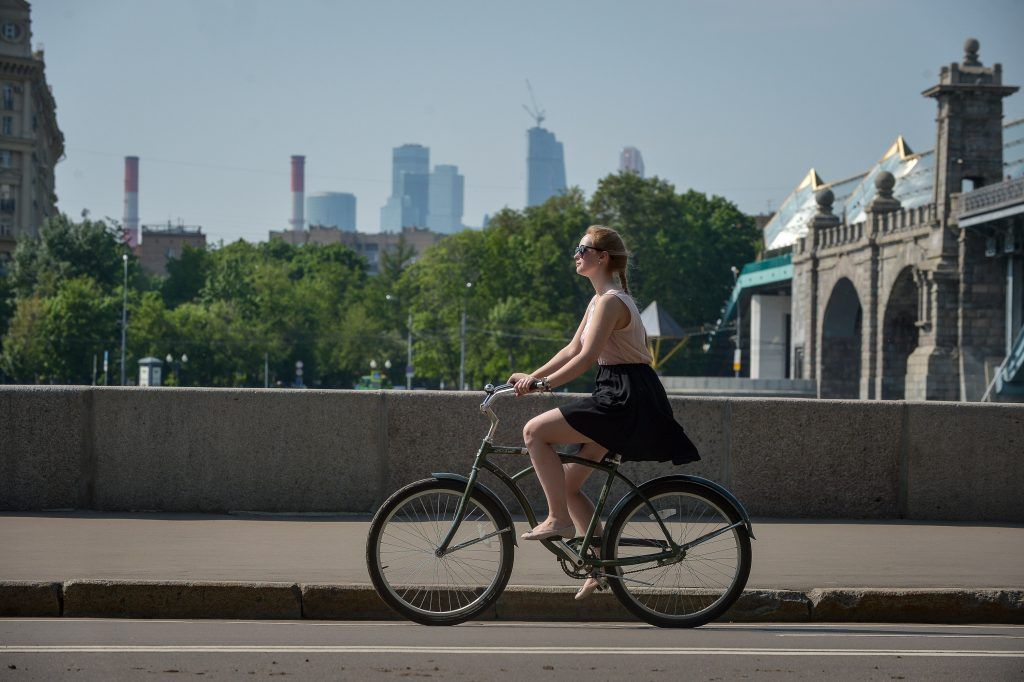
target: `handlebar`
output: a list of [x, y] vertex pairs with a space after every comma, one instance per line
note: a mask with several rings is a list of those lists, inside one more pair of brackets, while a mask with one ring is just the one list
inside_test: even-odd
[[[499, 396], [514, 392], [514, 384], [506, 383], [496, 386], [488, 384], [483, 388], [486, 396], [480, 407], [480, 412], [487, 412], [490, 406]], [[531, 389], [540, 389], [544, 387], [544, 383], [540, 380], [534, 380], [531, 384]]]

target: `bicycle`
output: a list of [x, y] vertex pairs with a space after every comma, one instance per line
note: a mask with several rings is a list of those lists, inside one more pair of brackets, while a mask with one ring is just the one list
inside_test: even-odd
[[[599, 463], [560, 452], [561, 462], [587, 465], [608, 475], [583, 538], [543, 540], [539, 542], [557, 557], [565, 573], [576, 579], [603, 578], [621, 603], [638, 618], [660, 627], [698, 627], [722, 615], [738, 598], [746, 584], [751, 565], [750, 539], [754, 537], [749, 517], [739, 500], [719, 483], [691, 475], [667, 475], [637, 485], [617, 470], [622, 456], [609, 452]], [[517, 540], [511, 514], [495, 493], [477, 480], [480, 470], [489, 471], [512, 492], [532, 527], [537, 525], [536, 514], [517, 482], [534, 473], [532, 465], [511, 476], [488, 459], [492, 454], [529, 455], [526, 447], [496, 445], [492, 442], [499, 420], [491, 406], [499, 396], [514, 392], [513, 385], [485, 386], [486, 397], [479, 408], [492, 422], [478, 450], [469, 477], [453, 473], [432, 473], [432, 477], [406, 485], [388, 498], [374, 516], [367, 541], [366, 560], [373, 585], [384, 602], [407, 619], [426, 625], [454, 625], [479, 616], [498, 599], [510, 579]], [[602, 538], [595, 538], [595, 531], [615, 479], [623, 481], [630, 488], [611, 510]]]

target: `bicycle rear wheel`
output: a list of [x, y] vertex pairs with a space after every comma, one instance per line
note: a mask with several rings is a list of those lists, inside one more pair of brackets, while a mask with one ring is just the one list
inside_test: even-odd
[[394, 493], [373, 517], [367, 543], [366, 557], [369, 574], [377, 592], [390, 607], [408, 619], [427, 625], [452, 625], [471, 619], [489, 607], [503, 591], [511, 575], [514, 553], [513, 525], [503, 508], [477, 489], [467, 501], [465, 516], [445, 555], [437, 556], [436, 550], [452, 525], [459, 501], [465, 490], [463, 481], [427, 479], [411, 484]]
[[[623, 605], [641, 619], [661, 627], [696, 627], [715, 619], [727, 610], [739, 596], [745, 586], [751, 565], [750, 541], [740, 513], [718, 493], [688, 481], [669, 480], [656, 482], [640, 487], [654, 508], [654, 513], [641, 496], [634, 493], [609, 523], [605, 535], [604, 553], [607, 558], [623, 558], [654, 554], [671, 549], [654, 514], [656, 513], [678, 546], [704, 539], [688, 548], [681, 557], [613, 568], [608, 571], [610, 587]], [[717, 535], [713, 533], [729, 528]]]

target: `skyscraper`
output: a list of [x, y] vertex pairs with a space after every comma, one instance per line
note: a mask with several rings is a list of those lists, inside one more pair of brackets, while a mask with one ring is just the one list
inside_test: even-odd
[[429, 179], [429, 211], [427, 219], [427, 227], [434, 231], [448, 234], [456, 232], [462, 229], [462, 219], [464, 203], [464, 177], [458, 173], [458, 168], [454, 165], [436, 165]]
[[425, 227], [428, 212], [429, 148], [416, 144], [407, 144], [393, 149], [392, 193], [381, 211], [381, 230], [396, 231], [404, 227]]
[[630, 172], [635, 174], [642, 178], [644, 177], [644, 165], [641, 153], [636, 147], [625, 147], [620, 154], [619, 172]]
[[528, 130], [527, 207], [542, 204], [549, 198], [565, 191], [566, 185], [564, 156], [562, 143], [557, 141], [554, 134], [543, 128], [536, 126]]
[[310, 227], [314, 226], [331, 227], [345, 231], [356, 231], [356, 198], [353, 194], [336, 192], [323, 192], [310, 195], [306, 202], [307, 223]]

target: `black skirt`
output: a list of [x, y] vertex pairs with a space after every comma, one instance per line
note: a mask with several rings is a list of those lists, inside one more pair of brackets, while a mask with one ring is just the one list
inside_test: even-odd
[[595, 390], [591, 396], [573, 400], [559, 408], [568, 423], [576, 430], [612, 452], [620, 455], [624, 461], [672, 461], [675, 465], [698, 461], [700, 457], [695, 446], [675, 419], [663, 386], [653, 369], [647, 364], [599, 365]]

